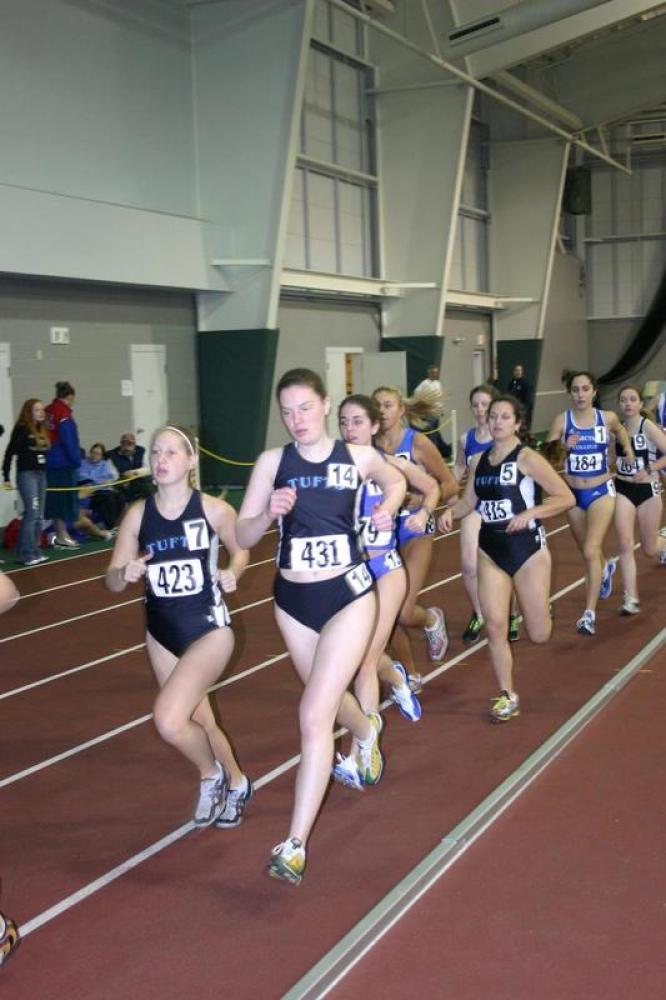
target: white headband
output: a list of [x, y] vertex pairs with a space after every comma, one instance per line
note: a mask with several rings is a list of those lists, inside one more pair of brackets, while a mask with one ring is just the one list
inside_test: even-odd
[[193, 457], [196, 457], [195, 450], [188, 436], [179, 428], [172, 425], [165, 425], [164, 430], [170, 431], [175, 433], [181, 436], [185, 441]]

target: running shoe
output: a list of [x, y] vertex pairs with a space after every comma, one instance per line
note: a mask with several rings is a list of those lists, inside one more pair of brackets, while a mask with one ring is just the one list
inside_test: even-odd
[[462, 636], [462, 641], [469, 645], [470, 645], [478, 641], [482, 629], [484, 625], [484, 618], [476, 613], [473, 613], [465, 630]]
[[590, 610], [585, 610], [582, 617], [576, 622], [576, 629], [579, 634], [585, 635], [594, 636], [596, 632], [596, 617], [594, 612]]
[[519, 697], [515, 692], [511, 694], [504, 690], [500, 694], [500, 695], [492, 700], [489, 716], [490, 721], [494, 723], [500, 723], [508, 721], [512, 718], [516, 717], [520, 714]]
[[220, 763], [216, 761], [217, 775], [201, 779], [199, 796], [193, 819], [195, 826], [204, 827], [211, 825], [218, 817], [224, 808], [227, 783], [225, 773]]
[[448, 638], [445, 619], [444, 615], [441, 609], [433, 607], [426, 610], [435, 618], [435, 624], [424, 628], [425, 636], [428, 648], [428, 652], [430, 659], [434, 662], [440, 661], [444, 658], [448, 645]]
[[611, 559], [605, 562], [601, 586], [600, 587], [599, 596], [601, 599], [605, 599], [609, 598], [612, 592], [613, 584], [613, 578], [616, 568], [616, 561]]
[[420, 720], [422, 715], [422, 710], [420, 702], [410, 687], [408, 675], [403, 665], [398, 662], [394, 662], [393, 666], [401, 675], [404, 681], [399, 685], [393, 685], [391, 689], [391, 699], [397, 706], [401, 714], [409, 721], [416, 722]]
[[625, 592], [624, 595], [623, 602], [620, 609], [620, 614], [624, 616], [634, 615], [640, 613], [640, 604], [638, 600]]
[[509, 642], [515, 642], [519, 640], [520, 636], [520, 626], [523, 620], [522, 615], [515, 613], [509, 615], [508, 634], [508, 638]]
[[351, 754], [347, 756], [337, 753], [335, 763], [332, 771], [334, 780], [346, 786], [355, 790], [363, 790], [363, 780], [356, 761], [355, 757]]
[[407, 674], [408, 682], [410, 689], [413, 693], [417, 694], [421, 692], [423, 688], [423, 680], [421, 674]]
[[40, 563], [47, 562], [49, 561], [47, 556], [44, 554], [40, 553], [38, 557]]
[[72, 549], [80, 549], [80, 544], [73, 539], [69, 537], [67, 537], [60, 539], [56, 537], [53, 543], [53, 547], [57, 548]]
[[30, 567], [35, 566], [41, 564], [42, 560], [40, 557], [35, 557], [24, 561], [23, 565], [26, 567]]
[[305, 850], [300, 840], [296, 838], [291, 838], [284, 842], [277, 844], [272, 850], [271, 859], [266, 868], [267, 873], [270, 877], [287, 882], [293, 885], [299, 885], [302, 879], [306, 862], [306, 855]]
[[371, 724], [371, 735], [364, 741], [358, 739], [357, 764], [364, 785], [375, 785], [380, 781], [383, 771], [384, 764], [379, 744], [379, 736], [383, 727], [382, 717], [378, 713], [370, 712], [367, 716]]
[[243, 820], [245, 808], [254, 795], [254, 788], [247, 776], [243, 775], [241, 784], [238, 788], [228, 787], [223, 809], [215, 821], [215, 827], [220, 828], [232, 828], [238, 826]]
[[14, 921], [0, 912], [0, 967], [15, 952], [21, 941], [19, 929]]

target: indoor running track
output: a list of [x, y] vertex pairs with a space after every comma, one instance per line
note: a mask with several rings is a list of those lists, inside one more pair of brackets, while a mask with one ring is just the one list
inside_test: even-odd
[[[310, 842], [308, 873], [299, 889], [268, 880], [262, 872], [272, 845], [287, 834], [298, 750], [297, 711], [299, 688], [273, 621], [270, 594], [275, 533], [261, 541], [233, 602], [237, 650], [216, 696], [223, 719], [258, 793], [239, 829], [192, 831], [189, 819], [196, 784], [190, 766], [158, 739], [149, 720], [154, 686], [143, 648], [140, 587], [112, 596], [102, 584], [108, 553], [73, 558], [12, 574], [23, 598], [0, 622], [0, 785], [3, 905], [23, 926], [25, 939], [15, 958], [0, 972], [0, 987], [14, 1000], [91, 997], [168, 1000], [185, 996], [278, 999], [291, 989], [448, 836], [652, 640], [662, 639], [664, 570], [640, 561], [643, 613], [635, 619], [619, 617], [617, 595], [601, 606], [597, 638], [578, 637], [572, 627], [582, 608], [582, 566], [563, 521], [548, 523], [553, 558], [556, 624], [551, 644], [541, 648], [522, 641], [515, 648], [523, 714], [509, 725], [492, 727], [483, 718], [494, 685], [485, 643], [465, 650], [458, 638], [469, 614], [460, 579], [457, 535], [437, 539], [423, 602], [444, 605], [453, 638], [444, 665], [431, 669], [420, 637], [415, 640], [421, 669], [431, 675], [423, 693], [424, 719], [417, 725], [405, 722], [392, 706], [385, 711], [385, 775], [378, 787], [358, 793], [332, 785]], [[520, 894], [516, 883], [500, 908], [502, 854], [516, 879], [516, 862], [508, 856], [508, 841], [531, 864], [548, 868], [542, 904], [549, 907], [552, 942], [539, 936], [545, 971], [566, 936], [577, 938], [577, 907], [551, 906], [558, 861], [573, 875], [577, 858], [567, 856], [562, 832], [580, 824], [600, 856], [613, 844], [595, 825], [600, 819], [591, 793], [582, 800], [542, 792], [585, 745], [601, 760], [606, 781], [631, 738], [620, 706], [643, 684], [641, 673], [456, 863], [431, 890], [331, 992], [331, 996], [435, 996], [457, 1000], [473, 996], [478, 967], [461, 963], [449, 989], [444, 975], [434, 993], [425, 985], [450, 942], [474, 951], [473, 913], [480, 914], [476, 941], [485, 967], [496, 969], [519, 962], [518, 941], [529, 950], [531, 928], [523, 926], [539, 899], [535, 876]], [[546, 971], [538, 987], [540, 1000], [575, 995]], [[414, 921], [436, 932], [424, 955], [415, 945]], [[401, 983], [395, 964], [422, 969], [426, 980]], [[663, 689], [663, 648], [645, 666]], [[643, 786], [629, 777], [621, 782], [627, 808]], [[633, 920], [627, 898], [617, 893], [618, 919]], [[645, 720], [646, 735], [656, 729], [654, 713]]]

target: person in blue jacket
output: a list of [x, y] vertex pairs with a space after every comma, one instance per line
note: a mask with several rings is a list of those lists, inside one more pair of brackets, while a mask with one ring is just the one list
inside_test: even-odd
[[75, 522], [79, 517], [77, 483], [81, 456], [78, 429], [72, 415], [72, 408], [75, 397], [75, 388], [67, 381], [58, 381], [55, 387], [55, 398], [46, 408], [46, 420], [51, 444], [47, 454], [47, 481], [46, 518], [53, 520], [56, 535], [54, 544], [59, 547], [78, 548], [78, 544], [69, 534], [66, 524]]

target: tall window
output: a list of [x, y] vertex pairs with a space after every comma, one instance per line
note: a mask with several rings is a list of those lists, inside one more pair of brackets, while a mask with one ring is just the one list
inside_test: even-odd
[[[588, 315], [594, 318], [639, 317], [645, 314], [666, 266], [666, 120], [623, 124], [619, 137], [616, 133], [613, 151], [622, 160], [630, 147], [632, 174], [627, 175], [611, 168], [592, 165], [592, 214], [586, 220], [585, 252], [588, 277]], [[645, 146], [654, 136], [663, 140], [648, 152]]]
[[490, 221], [487, 198], [487, 127], [481, 122], [472, 120], [466, 157], [461, 203], [458, 215], [454, 253], [449, 280], [449, 287], [457, 291], [488, 291], [488, 268], [487, 264], [488, 228]]
[[375, 276], [375, 229], [377, 180], [374, 153], [374, 119], [372, 103], [366, 92], [373, 84], [372, 68], [364, 59], [364, 28], [356, 18], [321, 0], [316, 9], [314, 36], [310, 51], [301, 126], [301, 136], [288, 229], [285, 266], [359, 276]]

